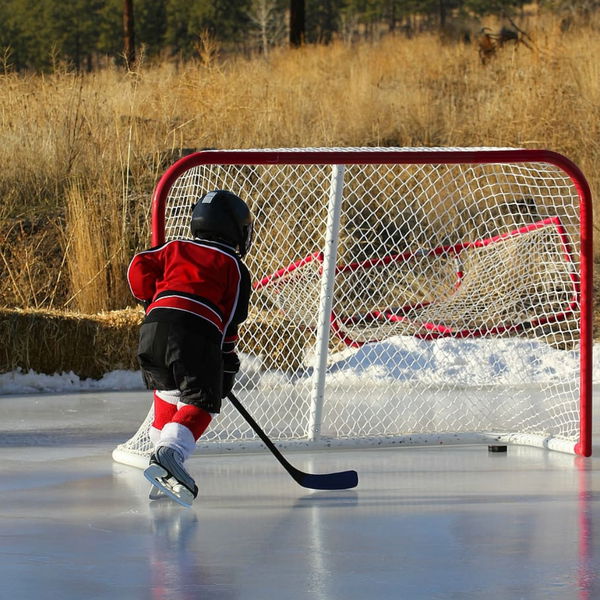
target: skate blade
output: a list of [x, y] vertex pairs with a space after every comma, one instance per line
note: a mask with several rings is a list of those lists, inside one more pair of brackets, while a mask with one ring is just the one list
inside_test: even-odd
[[187, 508], [191, 507], [194, 497], [192, 493], [184, 486], [179, 484], [173, 486], [169, 484], [167, 480], [169, 474], [164, 468], [157, 464], [152, 464], [144, 470], [144, 475], [151, 484], [170, 498], [181, 505]]
[[149, 500], [155, 501], [164, 499], [166, 500], [170, 499], [169, 496], [160, 489], [153, 484], [149, 493]]

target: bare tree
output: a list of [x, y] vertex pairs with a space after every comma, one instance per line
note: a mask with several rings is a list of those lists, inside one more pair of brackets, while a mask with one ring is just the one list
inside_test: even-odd
[[285, 32], [285, 24], [278, 13], [276, 0], [253, 0], [248, 16], [256, 28], [255, 31], [259, 40], [259, 44], [264, 55], [268, 54], [269, 47], [281, 40]]

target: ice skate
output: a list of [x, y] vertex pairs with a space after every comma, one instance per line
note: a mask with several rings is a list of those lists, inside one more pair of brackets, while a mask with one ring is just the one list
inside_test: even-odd
[[183, 506], [190, 507], [194, 499], [197, 495], [198, 489], [193, 479], [183, 466], [183, 462], [180, 453], [176, 450], [167, 446], [160, 446], [150, 458], [150, 464], [144, 472], [144, 476], [150, 481], [157, 490], [151, 490], [151, 496], [157, 496], [157, 491], [159, 490]]

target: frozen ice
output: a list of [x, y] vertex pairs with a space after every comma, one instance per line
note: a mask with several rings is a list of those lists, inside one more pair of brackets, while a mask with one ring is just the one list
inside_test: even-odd
[[504, 598], [534, 600], [591, 600], [600, 597], [600, 536], [592, 534], [600, 529], [600, 454], [598, 417], [593, 457], [585, 458], [532, 448], [510, 446], [506, 454], [494, 454], [479, 446], [286, 452], [287, 459], [302, 470], [316, 472], [357, 469], [360, 480], [356, 490], [315, 493], [298, 486], [270, 454], [197, 455], [187, 464], [199, 487], [199, 496], [190, 510], [167, 501], [148, 501], [149, 485], [139, 470], [111, 462], [111, 450], [135, 430], [150, 404], [149, 392], [139, 389], [84, 391], [0, 395], [0, 459], [2, 466], [0, 516], [2, 555], [0, 563], [1, 598], [31, 600], [58, 598], [62, 600], [124, 599], [209, 600], [324, 599], [328, 600], [401, 599], [415, 600]]

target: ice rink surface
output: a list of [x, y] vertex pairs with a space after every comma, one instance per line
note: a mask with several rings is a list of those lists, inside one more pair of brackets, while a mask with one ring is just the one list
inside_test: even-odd
[[188, 465], [201, 490], [194, 506], [188, 510], [168, 501], [148, 502], [149, 485], [138, 470], [111, 462], [114, 445], [128, 438], [145, 416], [150, 398], [145, 391], [0, 396], [0, 496], [0, 599], [5, 600], [142, 600], [269, 600], [489, 599], [592, 600], [600, 598], [600, 421], [596, 416], [594, 455], [586, 459], [532, 448], [509, 447], [507, 454], [494, 454], [479, 446], [298, 452], [284, 451], [288, 460], [304, 471], [318, 472], [357, 469], [360, 486], [350, 491], [312, 492], [297, 485], [270, 454], [197, 456]]

